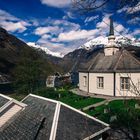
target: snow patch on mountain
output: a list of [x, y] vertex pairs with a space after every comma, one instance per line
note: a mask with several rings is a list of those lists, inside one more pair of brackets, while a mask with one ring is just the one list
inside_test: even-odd
[[46, 54], [51, 55], [56, 57], [63, 58], [65, 56], [61, 53], [57, 52], [53, 52], [48, 49], [49, 48], [43, 47], [33, 42], [28, 42], [27, 44], [32, 47], [38, 49], [43, 50]]
[[[108, 37], [105, 37], [101, 36], [96, 38], [95, 38], [87, 42], [83, 45], [78, 48], [79, 49], [84, 49], [89, 50], [96, 46], [98, 46], [103, 45], [103, 46], [108, 44]], [[135, 46], [140, 47], [140, 41], [133, 38], [131, 39], [126, 38], [121, 36], [117, 36], [115, 40], [115, 41], [118, 46], [125, 45], [131, 45]]]

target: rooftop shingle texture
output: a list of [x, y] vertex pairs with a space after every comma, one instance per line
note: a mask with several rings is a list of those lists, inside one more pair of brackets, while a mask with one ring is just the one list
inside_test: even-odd
[[39, 115], [39, 111], [35, 110], [34, 110], [31, 108], [26, 108], [25, 110], [21, 112], [18, 116], [15, 116], [14, 120], [10, 123], [6, 125], [2, 128], [1, 129], [3, 130], [0, 130], [0, 140], [34, 140], [39, 129], [43, 120], [43, 116]]
[[0, 108], [9, 101], [8, 99], [1, 96], [0, 97]]
[[23, 102], [24, 103], [31, 107], [32, 108], [37, 109], [35, 110], [40, 112], [39, 113], [43, 115], [45, 119], [42, 125], [42, 127], [41, 127], [37, 137], [37, 140], [49, 140], [50, 135], [51, 131], [51, 129], [53, 121], [55, 111], [56, 107], [56, 103], [52, 102], [42, 99], [31, 96], [27, 97]]
[[[89, 117], [70, 107], [61, 103], [55, 101], [51, 101], [37, 96], [30, 95], [22, 102], [28, 105], [23, 110], [19, 112], [15, 115], [5, 124], [0, 128], [0, 140], [49, 140], [50, 138], [50, 134], [56, 135], [55, 139], [58, 140], [80, 140], [90, 136], [103, 129], [108, 127], [107, 125]], [[56, 126], [56, 134], [54, 129], [52, 129], [52, 125], [53, 123], [55, 128]], [[57, 117], [59, 121], [55, 122]], [[54, 113], [57, 111], [57, 114]], [[60, 110], [59, 112], [59, 108], [60, 106]]]
[[140, 62], [126, 50], [122, 50], [117, 52], [113, 55], [109, 56], [105, 56], [104, 53], [100, 53], [93, 59], [92, 64], [89, 65], [87, 69], [81, 69], [80, 71], [98, 72], [140, 72]]
[[30, 96], [28, 96], [23, 102], [27, 104], [29, 106], [26, 106], [24, 110], [17, 114], [13, 118], [15, 119], [11, 120], [11, 123], [7, 124], [0, 130], [0, 140], [40, 140], [49, 140], [51, 129], [55, 111], [56, 105], [55, 103], [51, 102], [41, 99]]
[[60, 113], [58, 123], [56, 135], [56, 140], [81, 140], [101, 130], [105, 128], [106, 126], [88, 117], [83, 115], [78, 112], [71, 109], [62, 105], [61, 106]]

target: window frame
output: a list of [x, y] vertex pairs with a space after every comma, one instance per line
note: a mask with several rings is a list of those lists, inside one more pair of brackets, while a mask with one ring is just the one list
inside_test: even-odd
[[99, 76], [97, 78], [97, 88], [100, 89], [104, 89], [104, 78], [105, 77]]
[[83, 86], [86, 87], [87, 87], [87, 76], [83, 76]]
[[128, 77], [120, 77], [120, 90], [123, 91], [129, 91], [130, 89], [130, 78]]

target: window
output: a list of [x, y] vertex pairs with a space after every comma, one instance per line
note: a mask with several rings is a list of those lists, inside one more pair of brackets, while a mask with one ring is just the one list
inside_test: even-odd
[[138, 79], [138, 90], [140, 90], [140, 79]]
[[84, 80], [83, 81], [83, 85], [86, 86], [87, 86], [87, 76], [83, 76]]
[[120, 82], [121, 90], [129, 90], [130, 88], [130, 78], [128, 77], [120, 77]]
[[97, 88], [102, 88], [100, 89], [104, 88], [104, 77], [97, 77]]

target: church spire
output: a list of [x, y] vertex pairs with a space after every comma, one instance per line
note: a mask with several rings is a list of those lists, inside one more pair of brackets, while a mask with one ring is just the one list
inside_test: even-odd
[[115, 35], [114, 34], [114, 30], [113, 21], [110, 17], [110, 27], [109, 36]]
[[115, 39], [114, 32], [113, 21], [110, 17], [110, 27], [108, 39], [108, 43], [105, 47], [104, 52], [106, 56], [113, 55], [119, 50], [116, 44]]

